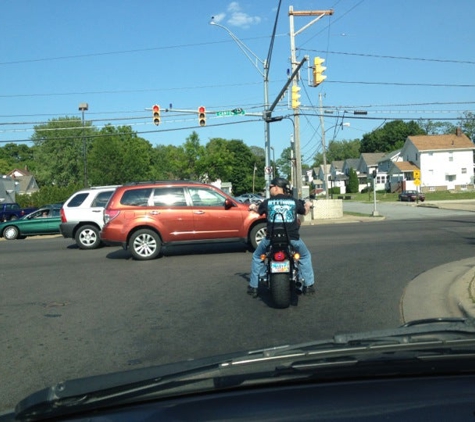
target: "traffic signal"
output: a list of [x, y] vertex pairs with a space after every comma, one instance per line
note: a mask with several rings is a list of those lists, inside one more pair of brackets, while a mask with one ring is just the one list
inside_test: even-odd
[[327, 68], [321, 65], [325, 62], [325, 60], [319, 57], [315, 57], [314, 59], [313, 80], [313, 86], [317, 86], [323, 82], [327, 77], [326, 75], [323, 75], [323, 73]]
[[299, 100], [300, 96], [299, 92], [301, 88], [296, 85], [293, 85], [291, 89], [291, 105], [292, 109], [296, 109], [299, 108], [300, 104], [301, 104]]
[[206, 125], [206, 110], [204, 106], [200, 106], [198, 109], [198, 116], [199, 126], [203, 127], [204, 126]]
[[152, 107], [153, 115], [153, 123], [158, 126], [160, 123], [160, 107], [159, 105], [155, 105]]

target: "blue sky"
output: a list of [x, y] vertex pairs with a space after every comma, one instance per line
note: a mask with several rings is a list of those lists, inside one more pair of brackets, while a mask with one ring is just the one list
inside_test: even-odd
[[[20, 142], [30, 139], [34, 125], [62, 116], [81, 116], [77, 106], [84, 101], [90, 105], [84, 117], [99, 128], [106, 124], [128, 125], [154, 145], [182, 145], [193, 130], [197, 132], [203, 145], [211, 138], [242, 139], [247, 145], [264, 147], [264, 124], [260, 118], [248, 113], [262, 113], [264, 96], [261, 62], [251, 63], [224, 29], [209, 24], [212, 16], [245, 43], [261, 61], [267, 57], [279, 0], [229, 2], [221, 0], [182, 1], [37, 0], [33, 1], [3, 0], [0, 4], [1, 27], [0, 60], [0, 147], [7, 142]], [[326, 139], [355, 139], [393, 119], [456, 119], [465, 111], [475, 112], [475, 2], [471, 0], [438, 1], [430, 0], [283, 0], [280, 12], [270, 67], [269, 98], [272, 103], [286, 82], [290, 65], [289, 6], [295, 11], [334, 9], [334, 15], [324, 17], [295, 37], [299, 60], [308, 55], [312, 64], [315, 55], [325, 58], [327, 80], [317, 88], [308, 86], [309, 72], [306, 65], [302, 68], [300, 85], [302, 89], [301, 146], [304, 164], [312, 164], [313, 155], [321, 150], [321, 131], [318, 110], [320, 93], [326, 110], [325, 119]], [[270, 137], [276, 158], [291, 143], [292, 121], [285, 119], [271, 125]], [[198, 128], [196, 115], [189, 112], [202, 105], [208, 109], [207, 127]], [[248, 115], [218, 118], [213, 112], [243, 108]], [[161, 126], [153, 125], [150, 110], [154, 103], [162, 107]], [[274, 115], [292, 115], [287, 96], [277, 106]], [[299, 30], [314, 18], [295, 16], [295, 29]], [[367, 116], [353, 116], [353, 110], [366, 110]], [[348, 127], [339, 126], [343, 115]]]

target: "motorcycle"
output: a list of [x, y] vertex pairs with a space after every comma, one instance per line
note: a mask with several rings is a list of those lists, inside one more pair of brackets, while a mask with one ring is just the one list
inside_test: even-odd
[[270, 292], [274, 305], [278, 308], [285, 308], [298, 303], [298, 295], [302, 293], [303, 284], [299, 277], [299, 264], [300, 254], [294, 249], [289, 238], [285, 225], [275, 226], [275, 215], [272, 225], [272, 233], [270, 239], [270, 243], [265, 253], [261, 255], [261, 260], [266, 262], [266, 274], [260, 278], [267, 286]]

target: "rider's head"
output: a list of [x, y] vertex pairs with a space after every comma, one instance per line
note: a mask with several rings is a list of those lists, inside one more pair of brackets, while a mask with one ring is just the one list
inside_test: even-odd
[[290, 187], [289, 183], [286, 179], [279, 177], [272, 179], [269, 186], [271, 196], [274, 196], [278, 194], [282, 194], [282, 193], [286, 194], [290, 193]]

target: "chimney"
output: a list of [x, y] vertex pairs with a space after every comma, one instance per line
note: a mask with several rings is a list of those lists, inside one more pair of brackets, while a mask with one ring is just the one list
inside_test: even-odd
[[456, 130], [456, 136], [459, 137], [462, 135], [462, 132], [460, 127], [457, 127]]

